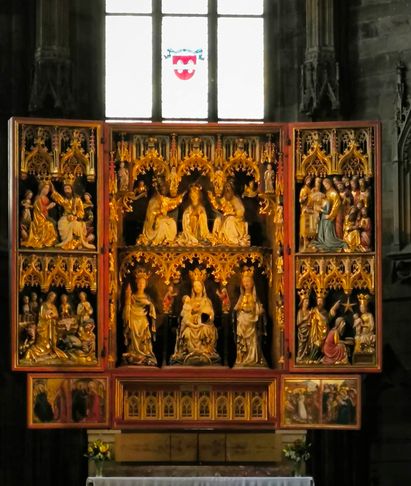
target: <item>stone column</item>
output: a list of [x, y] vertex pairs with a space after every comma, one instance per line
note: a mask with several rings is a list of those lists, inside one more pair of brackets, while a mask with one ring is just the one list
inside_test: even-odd
[[324, 118], [331, 115], [335, 118], [339, 113], [340, 106], [339, 85], [339, 66], [336, 60], [334, 40], [334, 0], [306, 0], [306, 49], [304, 62], [301, 66], [301, 96], [300, 111], [312, 118], [317, 115]]
[[410, 282], [411, 278], [411, 100], [409, 95], [406, 77], [407, 71], [406, 65], [401, 61], [396, 65], [396, 95], [394, 107], [395, 113], [395, 118], [393, 138], [392, 177], [393, 211], [393, 240], [391, 246], [391, 251], [388, 256], [392, 259], [392, 271], [394, 280], [402, 282]]
[[29, 105], [29, 110], [32, 115], [53, 116], [66, 116], [74, 111], [72, 88], [71, 65], [69, 39], [70, 23], [70, 17], [69, 0], [37, 0], [36, 7], [36, 46], [34, 60], [34, 72]]

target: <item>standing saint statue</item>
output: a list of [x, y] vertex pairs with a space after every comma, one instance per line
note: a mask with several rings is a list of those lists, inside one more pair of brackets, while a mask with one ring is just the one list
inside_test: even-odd
[[359, 338], [360, 348], [361, 352], [363, 352], [371, 354], [375, 353], [376, 342], [375, 329], [375, 323], [373, 314], [368, 310], [370, 296], [366, 294], [362, 294], [358, 295], [361, 324], [359, 334]]
[[263, 335], [266, 335], [265, 326], [263, 320], [264, 309], [257, 296], [254, 281], [254, 268], [250, 267], [245, 267], [242, 272], [240, 296], [234, 308], [236, 315], [236, 356], [235, 367], [266, 367], [267, 365], [262, 349], [261, 343]]
[[76, 312], [79, 325], [84, 326], [88, 322], [94, 322], [92, 317], [93, 313], [93, 309], [91, 304], [87, 299], [87, 294], [82, 290], [79, 294], [79, 301]]
[[117, 181], [118, 191], [123, 192], [124, 192], [128, 191], [129, 181], [129, 172], [125, 165], [124, 161], [120, 161], [119, 168], [117, 174]]
[[[317, 205], [319, 200], [325, 196], [321, 191], [317, 191], [318, 185], [317, 181], [315, 187], [311, 187], [313, 179], [311, 175], [307, 175], [304, 180], [304, 184], [299, 193], [300, 213], [300, 225], [299, 230], [300, 246], [299, 251], [306, 251], [311, 240], [316, 237], [318, 229], [319, 210], [315, 209], [315, 205]], [[319, 183], [321, 186], [321, 179], [318, 178]]]
[[264, 180], [265, 192], [268, 193], [273, 193], [274, 191], [274, 179], [275, 173], [270, 163], [268, 163], [266, 169], [264, 173]]
[[337, 311], [340, 305], [340, 299], [333, 305], [329, 311], [325, 307], [325, 297], [320, 293], [317, 297], [317, 306], [311, 309], [310, 318], [310, 328], [308, 341], [307, 345], [310, 351], [308, 358], [308, 362], [313, 363], [320, 362], [323, 355], [323, 347], [328, 331], [328, 325], [331, 319], [335, 317]]
[[339, 194], [335, 189], [330, 179], [326, 178], [323, 181], [323, 185], [326, 190], [325, 198], [322, 204], [321, 209], [320, 218], [318, 226], [318, 232], [316, 240], [313, 240], [310, 246], [314, 247], [321, 251], [340, 251], [348, 248], [347, 243], [336, 236], [336, 218], [339, 213], [341, 204], [341, 199]]
[[301, 293], [300, 307], [297, 313], [296, 323], [297, 327], [297, 340], [298, 344], [296, 361], [299, 363], [303, 362], [305, 358], [309, 356], [311, 350], [310, 347], [310, 343], [311, 315], [311, 311], [309, 308], [309, 298], [307, 293]]
[[220, 362], [221, 359], [216, 350], [217, 339], [218, 335], [217, 330], [214, 324], [214, 311], [212, 303], [207, 295], [204, 283], [206, 278], [206, 271], [197, 268], [189, 273], [192, 284], [192, 291], [190, 296], [183, 296], [183, 300], [184, 304], [180, 316], [181, 320], [176, 339], [175, 351], [171, 358], [171, 364], [196, 365], [212, 365]]
[[133, 294], [130, 283], [126, 286], [123, 312], [124, 334], [124, 342], [127, 350], [123, 355], [124, 362], [128, 364], [136, 365], [157, 366], [157, 360], [154, 354], [152, 344], [155, 340], [156, 332], [156, 313], [155, 308], [150, 298], [145, 291], [149, 275], [142, 269], [137, 269], [135, 275], [135, 282], [136, 290]]
[[32, 215], [33, 203], [32, 205], [33, 192], [30, 190], [26, 190], [25, 193], [24, 198], [21, 202], [22, 209], [20, 221], [20, 229], [22, 241], [27, 240], [31, 222], [32, 222]]

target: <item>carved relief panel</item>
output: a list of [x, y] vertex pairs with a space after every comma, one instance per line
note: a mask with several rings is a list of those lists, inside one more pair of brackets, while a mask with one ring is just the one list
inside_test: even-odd
[[172, 128], [140, 126], [122, 129], [112, 128], [111, 135], [109, 200], [110, 208], [110, 309], [110, 364], [122, 366], [218, 366], [263, 368], [278, 366], [282, 351], [282, 334], [273, 331], [277, 321], [276, 310], [283, 302], [273, 290], [273, 282], [283, 295], [282, 268], [284, 237], [282, 214], [283, 196], [282, 140], [279, 127], [249, 128], [244, 131], [237, 127], [198, 127], [194, 130], [186, 127]]
[[381, 336], [380, 331], [381, 308], [379, 248], [379, 212], [378, 135], [378, 126], [358, 123], [354, 125], [297, 127], [293, 129], [293, 171], [291, 184], [294, 188], [294, 204], [295, 224], [293, 250], [294, 283], [293, 288], [295, 303], [291, 326], [292, 366], [299, 369], [313, 368], [317, 370], [378, 369], [380, 365]]
[[102, 215], [103, 211], [101, 157], [98, 147], [101, 136], [100, 124], [87, 124], [83, 122], [59, 124], [49, 120], [13, 120], [11, 124], [12, 140], [11, 215], [12, 264], [13, 366], [18, 369], [52, 367], [76, 369], [102, 367], [99, 356], [103, 334], [99, 283], [102, 263], [98, 251], [102, 243]]

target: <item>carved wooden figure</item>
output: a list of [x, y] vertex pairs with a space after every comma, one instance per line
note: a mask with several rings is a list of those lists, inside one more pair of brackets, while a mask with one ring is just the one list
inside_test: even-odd
[[157, 360], [153, 351], [153, 343], [156, 337], [156, 313], [155, 308], [150, 298], [145, 291], [148, 282], [149, 274], [143, 269], [138, 269], [135, 273], [135, 285], [136, 289], [133, 293], [130, 283], [127, 284], [125, 291], [125, 297], [123, 311], [124, 337], [124, 343], [126, 347], [126, 351], [123, 355], [123, 361], [127, 364], [136, 365], [153, 366], [157, 366]]
[[266, 360], [263, 353], [262, 346], [263, 336], [266, 334], [265, 323], [263, 319], [264, 309], [257, 296], [254, 280], [254, 269], [251, 267], [247, 267], [242, 270], [240, 296], [234, 308], [236, 315], [236, 324], [235, 328], [236, 344], [236, 356], [235, 367], [263, 367], [267, 366]]

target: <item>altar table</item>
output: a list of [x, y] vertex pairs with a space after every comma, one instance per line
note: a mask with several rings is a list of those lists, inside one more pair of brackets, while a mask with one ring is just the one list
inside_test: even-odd
[[87, 478], [87, 486], [314, 486], [314, 482], [312, 477], [190, 477], [118, 477], [104, 477], [100, 478], [94, 477]]

